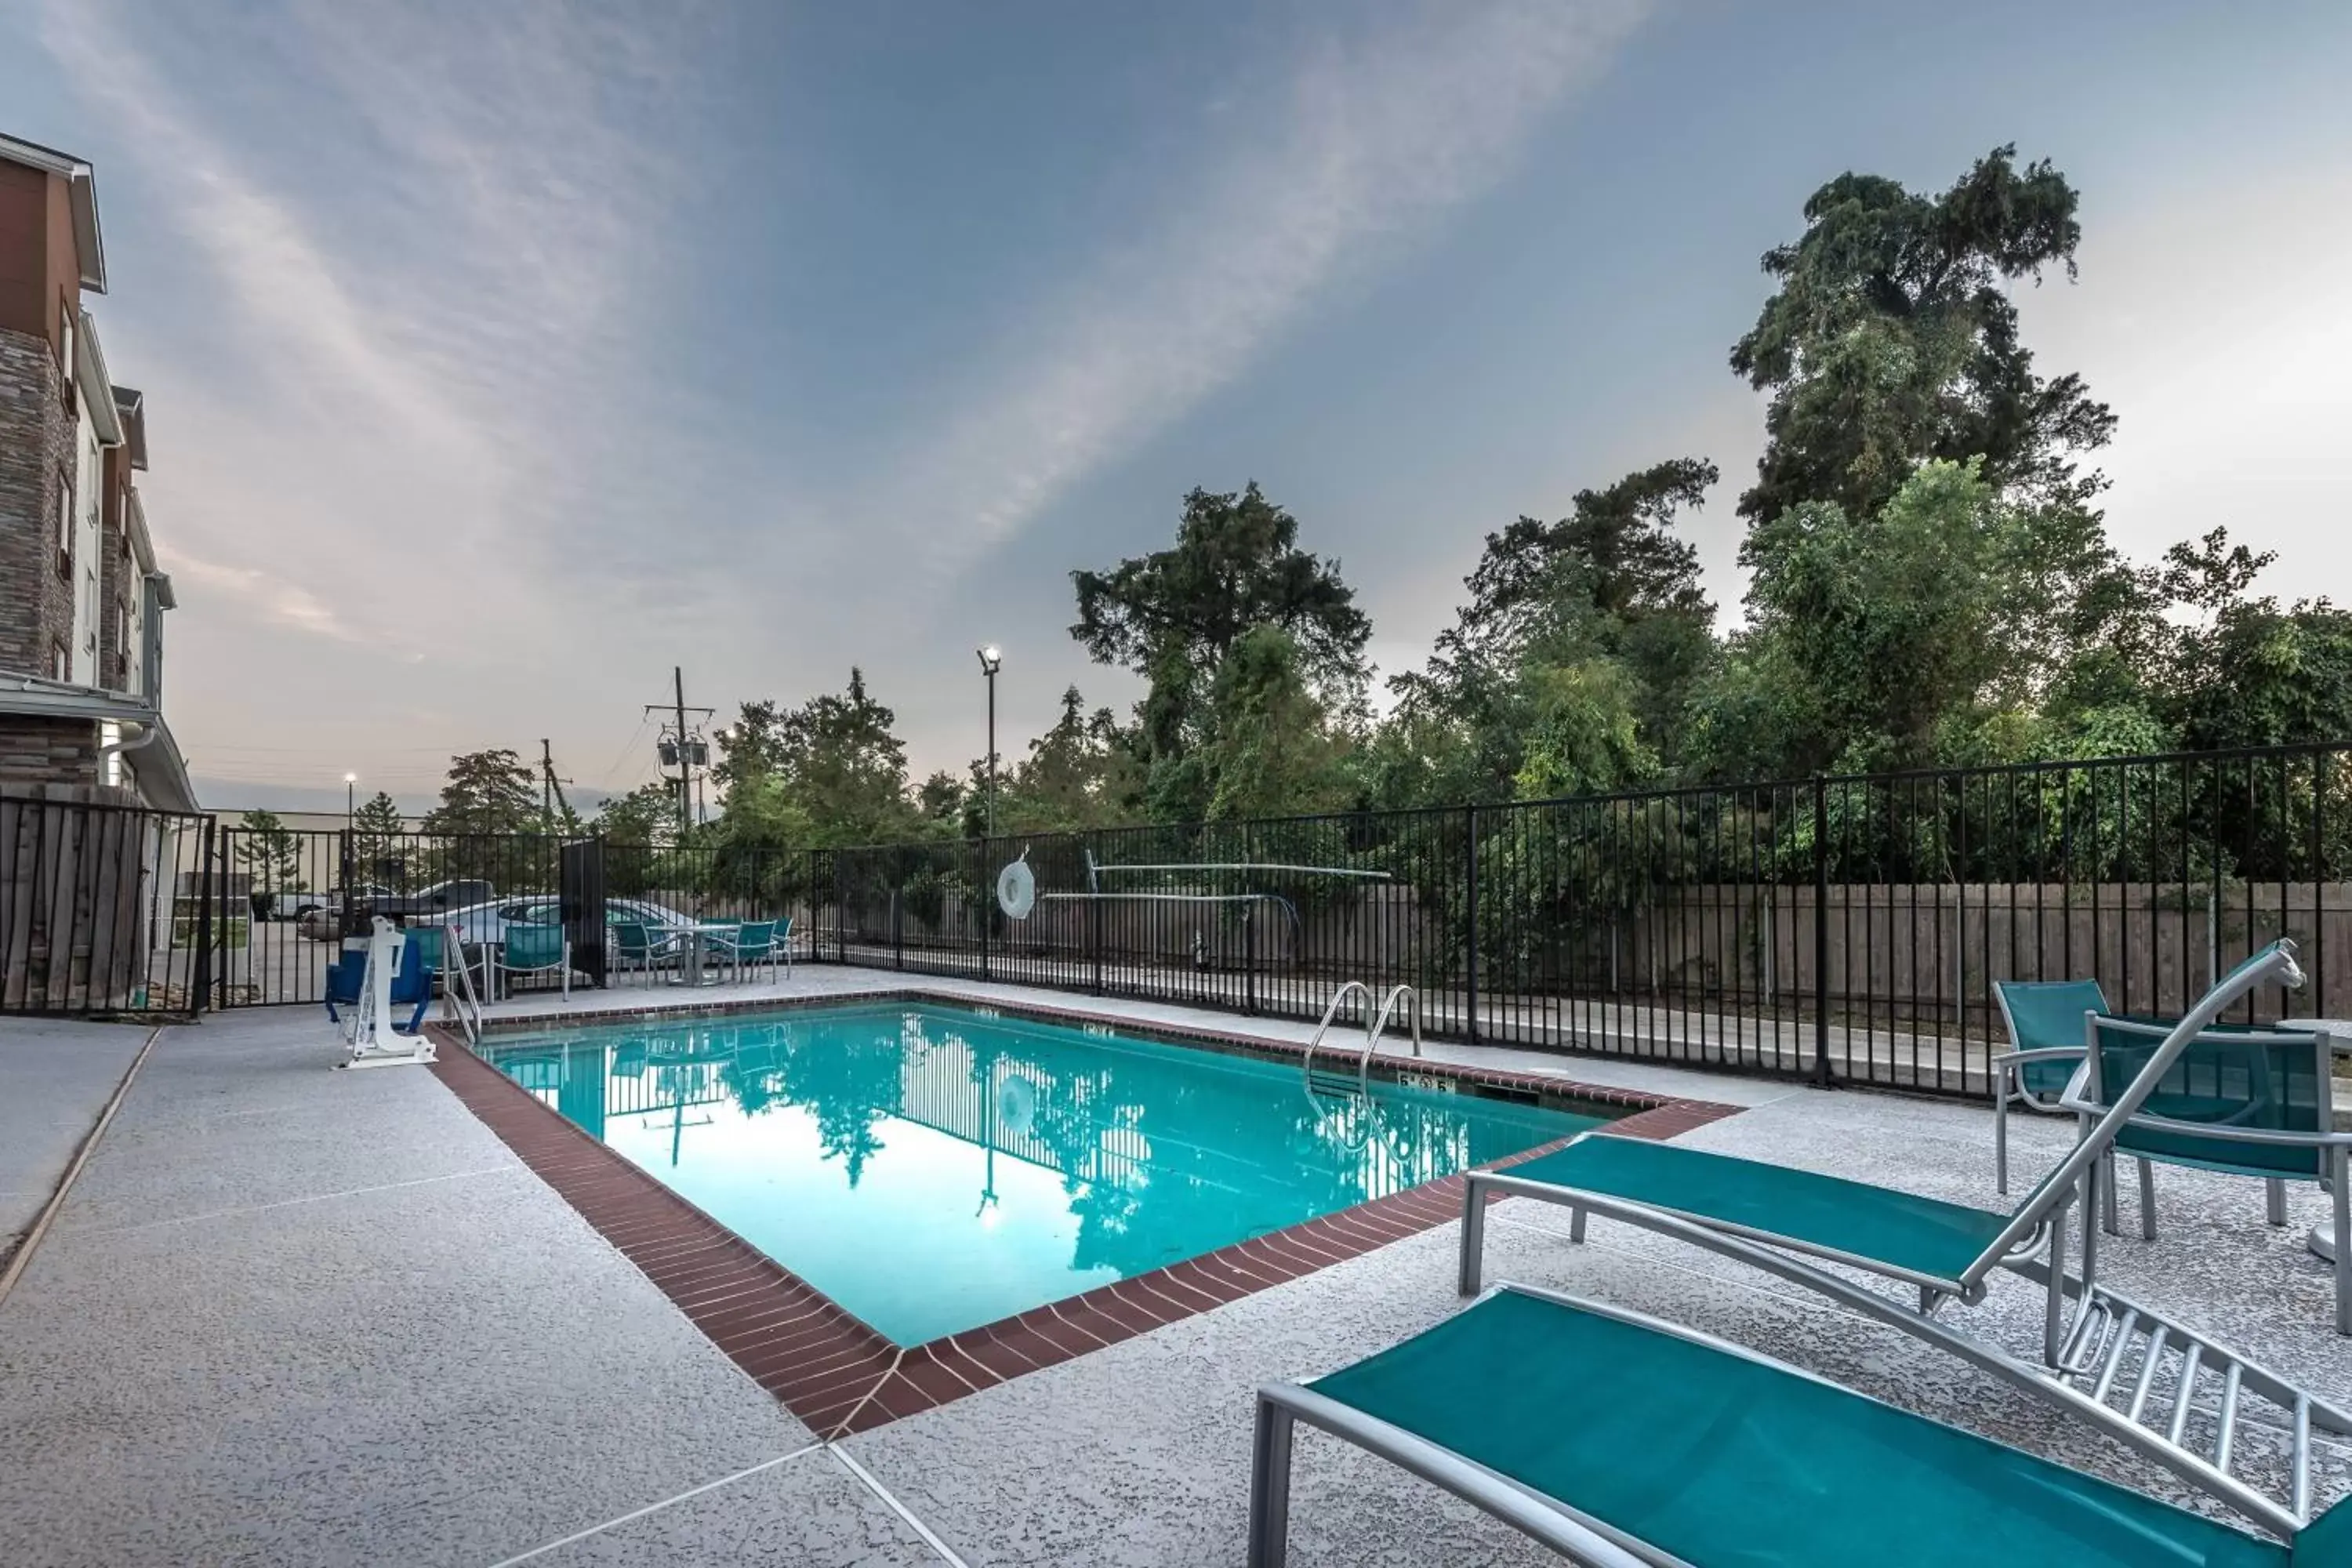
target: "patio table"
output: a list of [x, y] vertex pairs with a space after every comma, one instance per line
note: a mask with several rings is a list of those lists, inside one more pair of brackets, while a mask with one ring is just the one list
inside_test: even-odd
[[[2305, 1029], [2327, 1036], [2335, 1057], [2341, 1058], [2352, 1057], [2352, 1018], [2282, 1018], [2281, 1027]], [[2308, 1249], [2315, 1255], [2331, 1263], [2335, 1260], [2333, 1225], [2324, 1223], [2312, 1228], [2307, 1242]]]
[[666, 983], [688, 986], [699, 986], [712, 983], [705, 969], [705, 939], [710, 935], [734, 932], [740, 929], [740, 921], [668, 923], [658, 928], [666, 934], [682, 937], [679, 977]]

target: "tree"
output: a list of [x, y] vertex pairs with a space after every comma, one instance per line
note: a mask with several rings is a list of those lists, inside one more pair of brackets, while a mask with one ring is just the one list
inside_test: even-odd
[[1174, 547], [1122, 562], [1109, 572], [1073, 571], [1079, 617], [1070, 629], [1097, 662], [1129, 668], [1150, 683], [1140, 711], [1143, 753], [1154, 762], [1181, 756], [1196, 737], [1192, 733], [1226, 658], [1243, 637], [1260, 626], [1279, 628], [1289, 638], [1301, 679], [1328, 705], [1344, 709], [1360, 700], [1367, 676], [1363, 656], [1371, 628], [1340, 574], [1339, 563], [1297, 548], [1297, 521], [1265, 497], [1253, 480], [1239, 494], [1194, 489], [1186, 495]]
[[[1108, 707], [1087, 710], [1081, 691], [1074, 685], [1066, 689], [1056, 722], [1029, 744], [1027, 756], [1000, 778], [997, 814], [1000, 832], [1066, 831], [1108, 826], [1134, 819], [1141, 808], [1142, 768], [1132, 746], [1133, 738]], [[960, 789], [968, 837], [985, 809], [985, 761], [974, 763], [971, 784]]]
[[1287, 630], [1265, 623], [1238, 637], [1218, 668], [1202, 743], [1174, 766], [1159, 771], [1153, 781], [1156, 813], [1162, 820], [1202, 818], [1217, 820], [1309, 814], [1341, 809], [1352, 801], [1351, 781], [1345, 769], [1348, 739], [1335, 729], [1327, 704], [1307, 679], [1302, 649]]
[[393, 798], [386, 792], [380, 791], [358, 806], [352, 818], [352, 856], [362, 880], [373, 876], [371, 868], [397, 855], [399, 841], [407, 829], [405, 820]]
[[[1700, 505], [1719, 472], [1706, 460], [1681, 458], [1629, 474], [1603, 490], [1580, 490], [1567, 517], [1550, 523], [1525, 516], [1487, 541], [1454, 626], [1441, 634], [1426, 670], [1396, 678], [1401, 708], [1387, 729], [1435, 736], [1458, 755], [1450, 763], [1387, 771], [1390, 784], [1415, 772], [1428, 784], [1476, 795], [1559, 793], [1570, 784], [1622, 784], [1654, 773], [1662, 758], [1679, 754], [1691, 688], [1715, 663], [1714, 609], [1701, 589], [1696, 549], [1674, 532], [1680, 510]], [[1555, 749], [1580, 733], [1593, 741], [1612, 737], [1603, 753], [1578, 759]], [[1526, 754], [1538, 727], [1548, 727], [1549, 754], [1529, 773]], [[1391, 743], [1382, 752], [1389, 763], [1402, 763], [1406, 753]], [[1425, 802], [1465, 797], [1457, 793], [1423, 797]]]
[[819, 695], [800, 708], [783, 710], [772, 701], [748, 702], [720, 741], [721, 759], [713, 771], [726, 791], [722, 819], [728, 837], [736, 843], [841, 845], [887, 842], [918, 834], [922, 821], [908, 798], [905, 748], [894, 732], [895, 713], [870, 697], [861, 670], [853, 668], [845, 693]]
[[917, 813], [926, 824], [940, 832], [972, 837], [965, 825], [969, 792], [965, 784], [947, 769], [935, 770], [917, 788], [915, 801]]
[[1779, 286], [1729, 358], [1732, 368], [1769, 397], [1758, 483], [1740, 499], [1740, 514], [1761, 524], [1804, 502], [1835, 502], [1849, 519], [1874, 516], [1922, 461], [1980, 459], [1982, 480], [2002, 495], [2084, 505], [2104, 480], [2077, 473], [2075, 458], [2108, 442], [2116, 418], [2073, 374], [2045, 380], [2035, 374], [2003, 284], [2062, 267], [2071, 281], [2080, 234], [2075, 190], [2046, 160], [2017, 168], [2014, 146], [1997, 147], [1941, 195], [1915, 195], [1888, 178], [1847, 173], [1823, 185], [1805, 203], [1803, 237], [1766, 253], [1761, 266]]
[[237, 856], [247, 866], [251, 882], [251, 903], [257, 918], [268, 918], [274, 910], [278, 893], [302, 890], [299, 839], [275, 813], [263, 808], [247, 812], [242, 818], [243, 835], [237, 846]]
[[529, 834], [541, 826], [536, 774], [512, 749], [500, 748], [454, 756], [436, 806], [425, 816], [423, 826], [427, 834], [445, 837]]
[[647, 847], [667, 845], [677, 836], [677, 791], [673, 781], [658, 780], [640, 784], [625, 794], [606, 799], [599, 808], [589, 827], [609, 844]]

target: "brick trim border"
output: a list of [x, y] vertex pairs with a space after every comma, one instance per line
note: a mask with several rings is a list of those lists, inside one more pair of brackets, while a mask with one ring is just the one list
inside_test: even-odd
[[[899, 1347], [476, 1056], [446, 1026], [436, 1025], [436, 1076], [533, 1171], [669, 1298], [718, 1348], [819, 1436], [830, 1440], [877, 1427], [1189, 1317], [1441, 1226], [1459, 1215], [1465, 1178], [1452, 1175], [912, 1348]], [[1425, 1061], [1415, 1067], [1508, 1090], [1642, 1109], [1610, 1124], [1612, 1134], [1663, 1140], [1737, 1113], [1740, 1107], [1637, 1094], [1538, 1075]], [[919, 992], [889, 991], [805, 999], [810, 1006], [904, 1000], [972, 1006], [1056, 1023], [1116, 1021], [1139, 1034], [1299, 1056], [1303, 1046]], [[648, 1015], [615, 1013], [513, 1021], [517, 1026], [640, 1022]], [[1501, 1170], [1565, 1147], [1564, 1138], [1492, 1163]], [[704, 1009], [668, 1016], [710, 1016], [796, 1005], [795, 1001]]]

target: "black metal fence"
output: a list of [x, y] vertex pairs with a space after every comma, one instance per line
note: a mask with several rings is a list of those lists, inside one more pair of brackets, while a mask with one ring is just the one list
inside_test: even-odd
[[[2095, 977], [2120, 1011], [2177, 1011], [2242, 954], [2283, 933], [2301, 942], [2311, 986], [2290, 1003], [2299, 1016], [2325, 1016], [2352, 994], [2352, 743], [1660, 791], [1598, 798], [829, 849], [637, 846], [536, 837], [259, 831], [226, 820], [6, 800], [0, 806], [0, 1004], [12, 1011], [136, 1011], [316, 1001], [344, 930], [369, 912], [494, 930], [515, 918], [593, 930], [587, 890], [601, 877], [604, 920], [793, 919], [799, 950], [820, 960], [1312, 1020], [1342, 981], [1417, 988], [1430, 1032], [1491, 1043], [1942, 1091], [1981, 1093], [2001, 1032], [1990, 985], [2001, 978]], [[1009, 915], [996, 883], [1018, 861], [1034, 894], [1025, 914]]]
[[[2154, 1014], [2183, 1009], [2239, 957], [2281, 934], [2298, 939], [2312, 984], [2290, 1004], [2298, 1016], [2321, 1016], [2352, 992], [2352, 744], [1654, 791], [1611, 797], [819, 851], [808, 882], [821, 958], [1311, 1020], [1344, 980], [1416, 987], [1432, 1030], [1485, 1043], [1583, 1051], [1934, 1091], [1988, 1093], [1988, 1055], [2003, 1042], [1991, 983], [2003, 978], [2095, 977], [2116, 1009]], [[1013, 860], [1025, 863], [1037, 895], [1025, 919], [1007, 917], [993, 886]]]

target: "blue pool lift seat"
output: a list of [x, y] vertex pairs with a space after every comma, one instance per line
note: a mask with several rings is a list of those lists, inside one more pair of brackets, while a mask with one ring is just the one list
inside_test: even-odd
[[[438, 972], [442, 936], [438, 931], [416, 931], [406, 933], [401, 963], [392, 980], [391, 999], [395, 1008], [404, 1006], [413, 1009], [405, 1024], [394, 1022], [396, 1032], [414, 1034], [420, 1030]], [[357, 1006], [364, 981], [367, 953], [357, 950], [340, 952], [328, 968], [325, 984], [325, 1003], [330, 1020], [341, 1024], [341, 1006]]]

